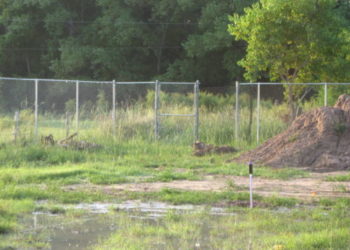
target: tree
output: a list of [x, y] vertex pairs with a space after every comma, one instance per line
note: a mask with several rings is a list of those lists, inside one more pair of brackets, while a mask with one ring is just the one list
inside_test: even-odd
[[[234, 0], [228, 1], [206, 0], [27, 0], [0, 0], [0, 75], [7, 76], [53, 78], [92, 79], [133, 81], [150, 79], [188, 81], [201, 80], [202, 86], [225, 86], [243, 77], [243, 69], [232, 62], [239, 60], [244, 56], [244, 42], [235, 40], [227, 31], [228, 15], [232, 13], [242, 13], [243, 9], [258, 0]], [[40, 91], [45, 94], [42, 107], [47, 108], [48, 103], [54, 103], [54, 109], [64, 110], [65, 98], [73, 98], [71, 89], [60, 85], [50, 85], [50, 87], [41, 86]], [[26, 98], [27, 91], [20, 92], [13, 84], [3, 83], [2, 89], [6, 96], [2, 96], [6, 111], [17, 102]], [[98, 92], [90, 90], [82, 95], [95, 99]], [[135, 87], [128, 96], [135, 97], [141, 89]]]
[[220, 86], [227, 85], [235, 80], [240, 80], [243, 75], [242, 69], [237, 65], [232, 63], [241, 59], [244, 55], [244, 43], [234, 40], [227, 31], [227, 26], [229, 22], [228, 16], [232, 13], [242, 13], [244, 8], [257, 1], [255, 0], [214, 1], [212, 0], [193, 1], [186, 1], [191, 2], [195, 11], [193, 15], [186, 15], [194, 18], [189, 20], [193, 26], [193, 31], [186, 37], [182, 43], [183, 49], [174, 62], [170, 65], [163, 77], [173, 79], [180, 78], [181, 80], [196, 79], [200, 79], [204, 84], [204, 86]]
[[[348, 24], [343, 12], [337, 6], [337, 0], [262, 0], [249, 8], [245, 8], [245, 14], [240, 16], [236, 14], [230, 17], [232, 23], [229, 27], [229, 31], [238, 40], [243, 40], [247, 42], [246, 56], [238, 63], [246, 70], [245, 79], [254, 81], [266, 73], [272, 81], [281, 81], [287, 83], [322, 81], [336, 81], [349, 80], [350, 76], [347, 69], [350, 65], [349, 55], [350, 35]], [[286, 85], [285, 90], [285, 96], [292, 109], [292, 116], [296, 116], [296, 103], [304, 87]]]

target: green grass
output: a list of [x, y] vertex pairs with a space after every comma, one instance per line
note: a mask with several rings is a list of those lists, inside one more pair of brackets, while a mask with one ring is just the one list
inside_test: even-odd
[[[54, 204], [80, 203], [84, 202], [88, 203], [100, 201], [115, 201], [127, 199], [157, 200], [177, 204], [182, 204], [186, 203], [211, 205], [220, 203], [225, 204], [234, 201], [247, 201], [248, 197], [246, 193], [236, 193], [232, 191], [219, 193], [170, 190], [163, 190], [159, 192], [141, 193], [132, 193], [116, 195], [102, 193], [104, 188], [92, 189], [75, 189], [74, 185], [105, 185], [125, 183], [152, 182], [168, 182], [176, 180], [201, 180], [208, 175], [231, 176], [238, 175], [243, 176], [247, 174], [247, 166], [228, 162], [234, 155], [219, 156], [211, 155], [203, 157], [192, 156], [192, 147], [187, 145], [178, 145], [166, 142], [152, 143], [140, 140], [134, 140], [123, 142], [116, 142], [110, 139], [105, 139], [103, 149], [96, 151], [80, 151], [68, 150], [57, 147], [46, 147], [39, 144], [31, 143], [24, 145], [5, 144], [0, 151], [0, 200], [6, 201], [25, 206], [27, 210], [14, 210], [9, 206], [3, 206], [0, 218], [0, 234], [10, 234], [19, 228], [18, 221], [22, 214], [29, 213], [35, 210], [35, 202], [44, 200]], [[256, 175], [271, 178], [279, 178], [283, 179], [306, 176], [305, 172], [293, 169], [278, 170], [265, 167], [256, 169]], [[270, 207], [281, 206], [293, 206], [286, 201], [276, 199], [268, 201]], [[66, 188], [72, 184], [72, 189]], [[56, 209], [48, 210], [53, 213]], [[254, 197], [258, 200], [262, 198]]]
[[[22, 215], [42, 209], [51, 213], [64, 213], [59, 204], [102, 202], [115, 202], [126, 199], [134, 199], [162, 201], [174, 204], [230, 205], [236, 202], [247, 202], [249, 197], [238, 187], [228, 185], [228, 190], [223, 192], [182, 191], [171, 189], [164, 189], [158, 192], [123, 192], [110, 195], [103, 191], [105, 185], [128, 183], [166, 182], [186, 180], [203, 180], [209, 176], [213, 178], [225, 176], [248, 176], [248, 166], [231, 162], [237, 154], [221, 155], [210, 155], [202, 157], [192, 156], [193, 130], [193, 119], [185, 118], [162, 118], [160, 131], [161, 139], [155, 143], [153, 134], [154, 116], [153, 110], [145, 108], [145, 105], [139, 103], [133, 107], [117, 110], [116, 136], [112, 137], [112, 123], [109, 115], [92, 114], [90, 118], [82, 119], [78, 139], [101, 144], [102, 148], [98, 150], [70, 150], [55, 146], [43, 146], [33, 138], [33, 116], [30, 110], [26, 110], [21, 125], [21, 139], [15, 145], [12, 141], [12, 118], [8, 116], [0, 117], [0, 127], [2, 131], [0, 139], [0, 235], [11, 234], [22, 227], [19, 222]], [[203, 142], [219, 145], [224, 144], [234, 146], [241, 152], [255, 147], [254, 136], [248, 130], [248, 120], [249, 112], [245, 104], [241, 111], [241, 132], [239, 140], [234, 140], [233, 112], [231, 99], [228, 103], [222, 98], [212, 100], [206, 95], [205, 105], [201, 107], [200, 124], [200, 137]], [[274, 106], [269, 102], [264, 102], [262, 108], [261, 135], [262, 141], [275, 135], [284, 129], [286, 125], [281, 118], [285, 111], [285, 106]], [[65, 138], [64, 118], [51, 114], [40, 114], [39, 119], [39, 129], [40, 135], [52, 134], [56, 140]], [[266, 167], [256, 167], [254, 175], [260, 177], [283, 180], [309, 176], [306, 171], [290, 168], [277, 169]], [[285, 207], [294, 207], [301, 202], [292, 198], [255, 196], [255, 200], [262, 205], [270, 208]], [[282, 243], [292, 247], [304, 247], [301, 242], [313, 239], [314, 235], [306, 229], [295, 230], [301, 233], [294, 242], [287, 243], [288, 238], [281, 234]], [[326, 237], [329, 228], [317, 231], [317, 237], [329, 241], [334, 240], [345, 241], [341, 236], [348, 232], [339, 227], [334, 229], [339, 238]], [[166, 221], [164, 225], [164, 235], [169, 230], [169, 238], [186, 237], [180, 232], [175, 232], [181, 225], [191, 231], [192, 225], [183, 224], [181, 215], [178, 219], [182, 223], [172, 229], [167, 228]], [[173, 105], [163, 112], [170, 113], [193, 113], [192, 107], [185, 105]], [[338, 207], [338, 200], [320, 200], [320, 205], [330, 208]], [[223, 244], [214, 241], [214, 248], [229, 247], [232, 242], [224, 240]], [[138, 244], [124, 240], [127, 247], [138, 249]], [[137, 230], [146, 242], [154, 240], [142, 234], [143, 226]], [[35, 202], [44, 200], [49, 203], [50, 207], [42, 207]], [[186, 238], [184, 248], [193, 248], [192, 243]], [[281, 244], [269, 234], [267, 239], [276, 244]], [[213, 227], [219, 227], [220, 222], [224, 227], [230, 227], [220, 220]], [[229, 228], [227, 234], [232, 235], [236, 229]], [[252, 212], [256, 219], [267, 221]], [[255, 118], [251, 130], [256, 130]], [[197, 215], [201, 218], [205, 221], [206, 216]], [[103, 187], [94, 189], [94, 184]], [[343, 200], [343, 204], [349, 204], [347, 200]], [[241, 104], [247, 101], [242, 97]], [[338, 182], [341, 177], [334, 177]], [[328, 246], [320, 241], [321, 246]], [[272, 243], [266, 243], [269, 248]]]
[[[156, 200], [171, 203], [176, 205], [181, 204], [189, 204], [200, 205], [198, 204], [212, 205], [219, 202], [227, 201], [245, 201], [249, 200], [249, 194], [245, 193], [227, 192], [220, 192], [188, 191], [184, 191], [173, 189], [163, 189], [158, 192], [149, 192], [145, 193], [141, 192], [130, 192], [125, 195], [129, 199], [141, 199], [147, 201], [152, 200]], [[256, 199], [261, 200], [261, 196], [255, 196]]]
[[6, 234], [14, 231], [17, 227], [17, 216], [21, 214], [27, 213], [34, 210], [34, 203], [29, 197], [25, 199], [20, 200], [8, 199], [1, 197], [0, 200], [0, 235], [2, 234]]
[[262, 209], [236, 209], [231, 216], [217, 216], [209, 214], [206, 210], [195, 213], [189, 212], [181, 213], [174, 211], [169, 211], [167, 215], [155, 223], [133, 219], [122, 213], [118, 213], [119, 230], [106, 240], [94, 248], [99, 249], [223, 249], [348, 249], [350, 242], [350, 218], [349, 210], [345, 207], [337, 206], [330, 209], [314, 208], [305, 208], [286, 210], [281, 212]]
[[331, 176], [324, 178], [327, 180], [325, 181], [338, 182], [346, 182], [350, 181], [350, 174], [344, 174], [342, 175]]
[[[217, 205], [222, 206], [231, 206], [232, 203], [239, 201], [243, 202], [241, 206], [249, 206], [249, 193], [245, 192], [240, 192], [228, 190], [228, 191], [217, 192], [207, 191], [193, 191], [181, 190], [165, 188], [160, 191], [154, 192], [128, 192], [124, 193], [124, 199], [140, 200], [147, 201], [153, 200], [154, 201], [161, 201], [177, 205], [182, 204], [205, 205], [209, 205], [213, 206]], [[259, 203], [257, 206], [274, 208], [277, 207], [294, 207], [298, 204], [303, 203], [293, 198], [274, 197], [276, 196], [268, 197], [263, 197], [259, 195], [254, 195], [254, 201]]]

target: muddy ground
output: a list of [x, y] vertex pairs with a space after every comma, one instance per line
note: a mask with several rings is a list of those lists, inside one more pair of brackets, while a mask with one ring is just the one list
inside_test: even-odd
[[[254, 193], [264, 196], [270, 196], [291, 197], [306, 200], [312, 200], [316, 198], [323, 198], [350, 197], [350, 182], [334, 182], [326, 181], [326, 177], [346, 174], [350, 173], [346, 171], [335, 171], [337, 172], [317, 173], [310, 173], [310, 176], [306, 178], [298, 178], [287, 180], [282, 180], [254, 177], [253, 181]], [[109, 185], [71, 185], [66, 187], [67, 190], [89, 190], [102, 191], [108, 194], [117, 194], [125, 191], [138, 192], [154, 192], [166, 188], [182, 190], [203, 191], [215, 191], [217, 192], [229, 190], [233, 190], [239, 192], [247, 192], [249, 184], [249, 177], [235, 176], [227, 176], [207, 175], [204, 180], [196, 181], [181, 180], [169, 182], [139, 183], [133, 183]]]

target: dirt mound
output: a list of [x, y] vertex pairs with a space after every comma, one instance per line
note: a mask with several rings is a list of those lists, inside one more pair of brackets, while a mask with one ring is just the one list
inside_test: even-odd
[[341, 95], [334, 107], [323, 107], [303, 114], [296, 119], [287, 130], [276, 136], [270, 139], [256, 149], [243, 154], [233, 161], [244, 162], [253, 161], [255, 164], [276, 167], [308, 167], [314, 170], [329, 169], [350, 169], [350, 95]]

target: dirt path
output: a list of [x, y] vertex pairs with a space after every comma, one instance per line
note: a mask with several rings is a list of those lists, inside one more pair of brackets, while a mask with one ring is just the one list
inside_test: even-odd
[[[326, 173], [311, 173], [309, 178], [300, 178], [288, 180], [280, 180], [255, 177], [253, 183], [255, 193], [265, 196], [270, 196], [293, 197], [307, 200], [319, 197], [350, 197], [350, 182], [330, 182], [323, 180], [328, 176], [335, 175], [348, 174], [349, 172], [330, 172]], [[133, 183], [110, 185], [78, 185], [66, 187], [70, 190], [73, 189], [82, 189], [101, 190], [106, 193], [112, 194], [124, 191], [145, 192], [159, 191], [165, 188], [184, 190], [203, 191], [217, 191], [234, 190], [238, 192], [243, 192], [248, 191], [249, 179], [248, 177], [235, 176], [206, 176], [204, 180], [198, 181], [190, 181], [186, 180], [167, 182], [141, 183]]]

